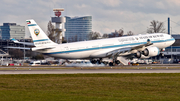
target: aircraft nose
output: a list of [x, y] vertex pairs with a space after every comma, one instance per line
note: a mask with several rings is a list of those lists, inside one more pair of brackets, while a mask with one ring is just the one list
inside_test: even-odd
[[175, 40], [173, 37], [173, 42], [174, 44]]

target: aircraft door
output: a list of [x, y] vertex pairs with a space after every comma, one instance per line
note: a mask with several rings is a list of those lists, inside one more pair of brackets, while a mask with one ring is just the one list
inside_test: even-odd
[[70, 49], [68, 47], [64, 47], [65, 51], [68, 51]]
[[134, 42], [137, 43], [140, 41], [139, 37], [135, 37], [135, 38]]
[[67, 47], [63, 47], [62, 46], [61, 51], [68, 51], [70, 49]]

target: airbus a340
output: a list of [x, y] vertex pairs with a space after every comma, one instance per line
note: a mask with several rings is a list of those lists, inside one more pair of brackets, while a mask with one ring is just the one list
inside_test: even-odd
[[37, 24], [34, 20], [31, 19], [26, 21], [35, 47], [32, 48], [32, 51], [36, 51], [41, 53], [45, 55], [48, 55], [53, 57], [57, 57], [63, 59], [92, 59], [90, 60], [96, 59], [100, 59], [104, 58], [111, 57], [114, 59], [114, 63], [115, 61], [119, 61], [123, 64], [125, 65], [129, 64], [125, 60], [125, 59], [130, 58], [135, 58], [133, 57], [140, 58], [147, 58], [159, 55], [161, 51], [162, 51], [167, 47], [172, 45], [175, 41], [175, 40], [172, 36], [165, 33], [158, 33], [148, 34], [129, 36], [112, 38], [95, 40], [87, 41], [75, 42], [71, 43], [59, 44], [55, 43], [48, 38], [48, 37], [43, 31]]

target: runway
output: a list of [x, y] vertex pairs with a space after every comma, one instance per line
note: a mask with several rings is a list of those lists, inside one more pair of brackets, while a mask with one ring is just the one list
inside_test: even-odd
[[57, 70], [0, 70], [0, 74], [87, 74], [102, 73], [180, 73], [180, 69], [153, 69], [155, 70], [151, 69], [91, 69], [87, 70], [89, 69], [84, 70], [78, 69], [79, 70], [75, 69], [59, 69]]

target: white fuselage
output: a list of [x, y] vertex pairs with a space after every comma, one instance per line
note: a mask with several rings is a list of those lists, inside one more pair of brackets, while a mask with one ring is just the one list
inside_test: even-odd
[[[167, 47], [173, 44], [175, 40], [170, 35], [161, 33], [156, 33], [158, 34], [148, 34], [131, 36], [121, 37], [105, 39], [94, 40], [90, 41], [84, 41], [71, 43], [61, 44], [54, 46], [57, 48], [49, 49], [48, 49], [44, 51], [38, 51], [46, 55], [50, 55], [50, 56], [62, 58], [67, 59], [80, 59], [97, 58], [102, 58], [107, 57], [107, 53], [112, 51], [118, 49], [129, 47], [135, 47], [144, 44], [146, 44], [148, 39], [150, 39], [150, 42], [154, 44], [150, 46], [154, 46], [157, 47], [160, 49]], [[130, 52], [129, 54], [131, 54]], [[122, 53], [121, 55], [123, 55]]]

